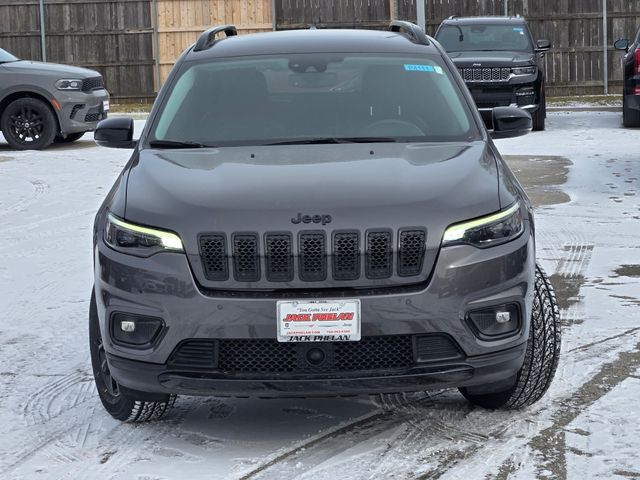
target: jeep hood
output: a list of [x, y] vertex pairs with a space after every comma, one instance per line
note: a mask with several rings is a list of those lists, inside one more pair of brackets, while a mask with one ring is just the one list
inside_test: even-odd
[[441, 237], [444, 228], [453, 223], [497, 211], [500, 207], [496, 161], [485, 143], [480, 141], [469, 144], [369, 144], [314, 145], [175, 150], [143, 149], [132, 163], [127, 184], [125, 218], [131, 221], [172, 230], [180, 234], [188, 247], [197, 251], [196, 242], [198, 233], [210, 231], [249, 231], [258, 232], [318, 228], [315, 224], [295, 226], [290, 220], [299, 213], [313, 215], [331, 215], [330, 230], [353, 228], [362, 229], [384, 227], [426, 226], [430, 232]]
[[463, 51], [459, 52], [448, 52], [449, 56], [457, 67], [471, 67], [475, 66], [488, 67], [502, 67], [506, 66], [513, 67], [535, 65], [535, 57], [533, 53], [512, 51]]

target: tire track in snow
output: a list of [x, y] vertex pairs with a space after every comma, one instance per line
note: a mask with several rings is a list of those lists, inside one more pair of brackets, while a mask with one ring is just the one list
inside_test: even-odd
[[[383, 478], [392, 472], [388, 469], [395, 469], [393, 473], [397, 474], [397, 464], [385, 463], [385, 457], [392, 457], [398, 455], [397, 447], [403, 451], [417, 445], [427, 454], [431, 455], [430, 461], [444, 467], [450, 451], [445, 448], [451, 444], [482, 447], [488, 436], [473, 429], [467, 429], [460, 426], [474, 409], [470, 406], [439, 404], [433, 400], [440, 392], [432, 395], [424, 393], [413, 396], [405, 394], [383, 395], [379, 403], [380, 408], [350, 423], [328, 431], [292, 448], [242, 476], [240, 480], [280, 478], [311, 478], [323, 472], [322, 465], [340, 456], [351, 445], [358, 445], [372, 441], [378, 437], [389, 437], [386, 447], [374, 448], [375, 452], [365, 452], [376, 457], [371, 478]], [[412, 472], [413, 466], [409, 464], [407, 474]], [[500, 426], [497, 430], [504, 431], [504, 427]], [[427, 441], [429, 446], [425, 448]]]
[[50, 189], [50, 185], [42, 180], [36, 179], [34, 180], [28, 180], [32, 187], [32, 191], [28, 194], [17, 201], [11, 204], [1, 207], [0, 212], [0, 216], [5, 216], [25, 209], [37, 200], [39, 196], [43, 195], [45, 193]]
[[28, 397], [22, 409], [22, 414], [26, 429], [26, 438], [22, 447], [14, 456], [13, 461], [8, 464], [0, 466], [0, 474], [5, 473], [23, 463], [36, 454], [43, 453], [50, 460], [57, 463], [71, 463], [81, 459], [73, 451], [76, 446], [74, 440], [77, 431], [91, 419], [78, 415], [77, 407], [95, 398], [95, 388], [92, 380], [86, 372], [77, 370], [69, 374], [46, 384]]

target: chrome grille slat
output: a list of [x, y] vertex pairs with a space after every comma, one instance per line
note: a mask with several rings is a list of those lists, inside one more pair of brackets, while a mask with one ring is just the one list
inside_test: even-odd
[[507, 67], [467, 67], [458, 69], [465, 82], [508, 82], [512, 71]]

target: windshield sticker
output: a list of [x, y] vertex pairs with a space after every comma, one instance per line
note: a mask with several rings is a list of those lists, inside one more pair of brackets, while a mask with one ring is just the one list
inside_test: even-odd
[[522, 35], [524, 35], [524, 31], [523, 27], [513, 27], [513, 31], [520, 33]]
[[407, 71], [432, 72], [434, 72], [443, 75], [443, 69], [438, 66], [425, 65], [415, 64], [405, 64], [403, 68]]

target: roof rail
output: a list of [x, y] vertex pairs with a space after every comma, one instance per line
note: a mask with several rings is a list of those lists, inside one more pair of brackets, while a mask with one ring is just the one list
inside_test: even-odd
[[237, 31], [235, 25], [222, 25], [220, 26], [213, 27], [203, 32], [198, 39], [193, 50], [194, 51], [198, 51], [205, 50], [211, 47], [215, 42], [215, 37], [217, 33], [224, 32], [227, 37], [233, 36], [237, 36]]
[[429, 45], [429, 41], [424, 31], [417, 25], [407, 21], [401, 21], [397, 20], [392, 22], [391, 23], [389, 29], [391, 31], [400, 33], [404, 33], [407, 35], [411, 42], [422, 45]]

